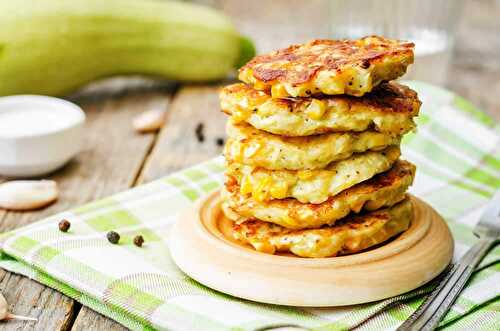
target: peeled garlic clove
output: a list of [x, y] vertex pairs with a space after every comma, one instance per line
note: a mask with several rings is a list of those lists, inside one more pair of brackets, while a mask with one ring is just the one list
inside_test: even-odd
[[34, 318], [10, 314], [8, 310], [8, 305], [6, 300], [2, 294], [0, 292], [0, 320], [13, 320], [13, 319], [17, 320], [34, 321], [38, 321], [38, 319]]
[[152, 110], [146, 111], [140, 114], [133, 119], [133, 128], [138, 132], [142, 133], [153, 132], [158, 130], [164, 125], [166, 117], [165, 111], [154, 109]]
[[39, 181], [35, 180], [21, 180], [19, 181], [12, 181], [0, 184], [0, 208], [4, 209], [21, 211], [42, 208], [55, 201], [58, 197], [59, 192], [55, 181], [47, 180], [43, 180]]

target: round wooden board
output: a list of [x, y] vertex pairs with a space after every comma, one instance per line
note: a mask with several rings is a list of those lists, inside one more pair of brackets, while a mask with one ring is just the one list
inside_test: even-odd
[[258, 252], [233, 240], [229, 234], [230, 221], [224, 216], [220, 208], [219, 193], [215, 192], [181, 215], [171, 231], [169, 245], [172, 257], [181, 270], [197, 281], [213, 289], [238, 297], [259, 302], [295, 306], [337, 306], [364, 303], [395, 296], [414, 289], [433, 279], [450, 263], [453, 252], [453, 242], [449, 229], [441, 217], [427, 204], [415, 197], [411, 197], [414, 208], [414, 219], [409, 229], [397, 238], [377, 248], [353, 255], [327, 258], [304, 258], [288, 255], [271, 255]]

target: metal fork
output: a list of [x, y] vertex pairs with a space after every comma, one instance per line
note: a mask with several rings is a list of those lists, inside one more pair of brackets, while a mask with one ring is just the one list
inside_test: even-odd
[[498, 191], [488, 205], [479, 222], [475, 227], [473, 232], [480, 240], [473, 246], [466, 253], [455, 265], [448, 276], [443, 279], [444, 283], [437, 287], [429, 296], [419, 309], [406, 320], [398, 329], [400, 331], [415, 330], [423, 330], [428, 331], [436, 329], [439, 323], [449, 310], [473, 272], [476, 267], [491, 248], [500, 241], [500, 191]]

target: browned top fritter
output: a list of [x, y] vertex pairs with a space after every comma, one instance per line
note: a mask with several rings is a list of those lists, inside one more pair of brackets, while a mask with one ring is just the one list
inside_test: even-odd
[[[413, 52], [414, 44], [410, 42], [388, 39], [378, 36], [370, 36], [356, 40], [314, 40], [302, 45], [294, 45], [266, 54], [257, 56], [240, 69], [240, 79], [249, 84], [254, 84], [257, 89], [268, 89], [276, 83], [285, 84], [284, 89], [279, 88], [272, 96], [306, 96], [320, 92], [326, 94], [349, 94], [359, 96], [369, 91], [381, 81], [394, 79], [404, 74], [407, 66], [413, 62]], [[304, 88], [295, 89], [302, 84]]]

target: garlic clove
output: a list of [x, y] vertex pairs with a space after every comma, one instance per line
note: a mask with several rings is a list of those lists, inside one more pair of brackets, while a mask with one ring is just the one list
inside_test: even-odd
[[38, 319], [36, 318], [29, 317], [11, 314], [8, 310], [8, 305], [6, 300], [4, 296], [0, 293], [0, 320], [15, 320], [34, 321], [38, 321]]
[[55, 201], [58, 197], [59, 193], [56, 181], [46, 180], [21, 180], [19, 181], [11, 181], [0, 184], [0, 208], [10, 210], [14, 210], [18, 211], [38, 209], [46, 206]]
[[159, 130], [164, 125], [166, 118], [166, 112], [158, 109], [153, 109], [144, 112], [138, 115], [134, 118], [132, 123], [133, 127], [136, 131], [140, 133], [144, 133], [153, 132]]

